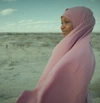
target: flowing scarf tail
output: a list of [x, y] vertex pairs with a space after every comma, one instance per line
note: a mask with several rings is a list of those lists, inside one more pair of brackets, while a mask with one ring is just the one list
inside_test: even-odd
[[37, 103], [37, 92], [35, 88], [34, 91], [30, 91], [26, 90], [19, 96], [16, 102], [17, 103]]

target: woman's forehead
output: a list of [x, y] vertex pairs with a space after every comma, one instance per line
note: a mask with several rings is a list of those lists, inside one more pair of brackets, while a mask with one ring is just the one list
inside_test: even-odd
[[65, 20], [70, 21], [69, 19], [63, 16], [61, 16], [61, 20]]

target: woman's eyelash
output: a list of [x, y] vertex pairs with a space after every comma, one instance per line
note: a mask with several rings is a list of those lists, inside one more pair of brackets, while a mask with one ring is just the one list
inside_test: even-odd
[[65, 23], [69, 23], [69, 21], [65, 21]]

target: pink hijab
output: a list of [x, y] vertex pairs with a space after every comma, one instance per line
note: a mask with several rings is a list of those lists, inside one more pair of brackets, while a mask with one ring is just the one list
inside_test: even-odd
[[91, 44], [90, 39], [91, 33], [95, 24], [95, 20], [92, 11], [88, 8], [81, 6], [83, 7], [78, 7], [68, 8], [64, 13], [62, 16], [64, 16], [72, 21], [74, 26], [74, 30], [69, 33], [66, 37], [62, 39], [58, 45], [54, 48], [51, 56], [40, 79], [37, 84], [34, 90], [32, 91], [24, 91], [18, 98], [16, 103], [91, 103], [91, 100], [88, 89], [89, 84], [94, 72], [95, 64], [95, 58]]

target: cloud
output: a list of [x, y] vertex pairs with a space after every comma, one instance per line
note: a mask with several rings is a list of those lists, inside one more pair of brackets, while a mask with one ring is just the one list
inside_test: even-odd
[[5, 26], [9, 27], [12, 26], [16, 26], [16, 23], [10, 23]]
[[22, 20], [17, 23], [21, 23], [20, 24], [25, 22], [25, 20]]
[[1, 0], [3, 1], [7, 1], [9, 2], [14, 1], [18, 1], [16, 0]]
[[100, 20], [100, 17], [95, 17], [96, 20]]
[[46, 24], [42, 25], [43, 24], [36, 24], [38, 25], [34, 25], [33, 29], [37, 30], [36, 29], [40, 30], [38, 29], [43, 30], [47, 30], [48, 31], [50, 29], [55, 29], [56, 26], [52, 24], [50, 25]]
[[40, 25], [43, 24], [41, 25], [49, 24], [53, 24], [59, 22], [57, 21], [39, 21], [27, 20], [22, 20], [18, 22], [20, 25], [32, 25], [36, 24]]
[[38, 21], [33, 23], [38, 24], [43, 24], [52, 23], [59, 22], [57, 21]]
[[30, 25], [34, 24], [33, 20], [22, 20], [18, 22], [20, 25]]
[[40, 25], [36, 25], [32, 28], [35, 29], [40, 28], [42, 26]]
[[95, 17], [96, 21], [96, 24], [100, 24], [100, 17], [98, 16], [99, 17]]
[[18, 10], [16, 9], [15, 9], [7, 8], [9, 9], [5, 9], [0, 12], [0, 15], [5, 16], [10, 14]]
[[27, 20], [27, 22], [33, 22], [33, 20]]
[[40, 21], [42, 20], [36, 21], [35, 21], [32, 19], [27, 19], [29, 20], [25, 19], [20, 20], [15, 22], [9, 22], [11, 21], [5, 22], [5, 23], [1, 25], [0, 30], [0, 31], [15, 32], [20, 32], [18, 31], [23, 32], [28, 32], [26, 31], [31, 32], [47, 32], [51, 31], [49, 32], [58, 31], [59, 30], [58, 25], [59, 27], [58, 23], [59, 21], [54, 20], [56, 21], [51, 21], [47, 20], [46, 22], [46, 20]]

